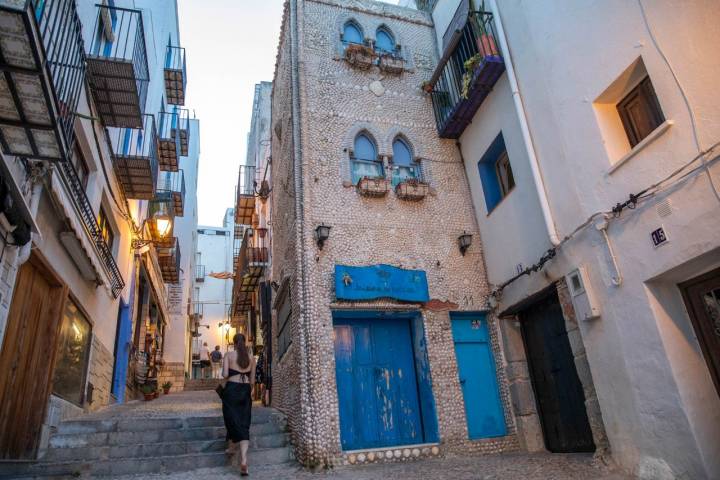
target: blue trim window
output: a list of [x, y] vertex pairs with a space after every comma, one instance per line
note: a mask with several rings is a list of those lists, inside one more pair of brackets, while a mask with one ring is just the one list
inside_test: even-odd
[[354, 144], [354, 148], [351, 157], [352, 180], [354, 184], [364, 177], [368, 177], [375, 178], [384, 176], [383, 166], [378, 157], [376, 144], [367, 133], [359, 133], [355, 139]]
[[343, 30], [342, 41], [344, 45], [353, 44], [363, 44], [364, 38], [361, 27], [354, 22], [350, 21], [344, 25]]
[[491, 213], [500, 202], [504, 198], [510, 193], [515, 186], [514, 178], [508, 154], [505, 145], [502, 133], [500, 133], [492, 143], [486, 152], [478, 163], [478, 168], [486, 204], [487, 214]]
[[376, 33], [376, 40], [375, 44], [376, 50], [382, 53], [394, 53], [396, 49], [396, 45], [394, 37], [388, 29], [384, 27], [379, 27]]
[[411, 179], [419, 179], [419, 165], [414, 160], [410, 146], [404, 139], [398, 137], [393, 142], [393, 172], [392, 183], [394, 187], [399, 183]]

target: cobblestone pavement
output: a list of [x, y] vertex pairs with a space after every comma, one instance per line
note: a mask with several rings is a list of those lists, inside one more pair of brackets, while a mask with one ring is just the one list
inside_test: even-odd
[[[252, 456], [250, 456], [250, 478], [258, 480], [276, 480], [287, 479], [310, 480], [397, 480], [413, 479], [492, 480], [498, 479], [519, 480], [627, 480], [631, 478], [615, 471], [593, 460], [592, 456], [577, 454], [542, 454], [536, 455], [514, 454], [462, 457], [450, 457], [422, 460], [404, 463], [346, 467], [315, 473], [304, 470], [295, 465], [288, 465], [259, 469], [252, 469]], [[139, 479], [158, 480], [189, 480], [199, 479], [228, 480], [238, 478], [238, 473], [228, 468], [214, 468], [164, 475], [124, 476], [112, 477], [116, 480], [135, 480]]]
[[106, 419], [122, 417], [145, 418], [212, 416], [221, 415], [221, 403], [214, 390], [206, 391], [175, 392], [168, 395], [161, 394], [159, 398], [148, 402], [135, 400], [119, 405], [111, 405], [91, 414], [83, 415], [81, 419]]

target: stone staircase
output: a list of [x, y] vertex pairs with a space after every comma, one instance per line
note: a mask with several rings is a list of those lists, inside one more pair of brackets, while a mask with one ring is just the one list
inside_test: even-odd
[[[225, 430], [221, 416], [170, 417], [162, 418], [135, 418], [123, 416], [118, 418], [68, 421], [61, 423], [50, 439], [50, 446], [43, 458], [36, 462], [0, 463], [0, 479], [97, 477], [134, 474], [166, 473], [229, 465], [229, 458], [226, 453]], [[283, 415], [271, 409], [254, 407], [251, 430], [250, 463], [254, 469], [292, 462], [292, 455]]]
[[185, 381], [184, 387], [184, 391], [195, 391], [214, 390], [221, 381], [218, 379], [191, 379]]

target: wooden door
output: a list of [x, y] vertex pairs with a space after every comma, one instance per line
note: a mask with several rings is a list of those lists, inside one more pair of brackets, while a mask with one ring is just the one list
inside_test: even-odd
[[424, 443], [424, 437], [418, 393], [418, 388], [409, 322], [407, 319], [394, 319], [384, 318], [380, 320], [344, 319], [336, 322], [334, 327], [336, 364], [336, 374], [339, 404], [341, 440], [343, 450], [350, 450]]
[[680, 285], [691, 320], [717, 392], [720, 396], [720, 268]]
[[468, 435], [471, 440], [485, 438], [503, 436], [507, 434], [504, 414], [497, 381], [494, 356], [491, 347], [486, 317], [482, 312], [472, 316], [451, 314], [452, 330], [459, 376], [465, 407]]
[[46, 410], [49, 395], [51, 391], [53, 370], [56, 355], [57, 339], [67, 291], [50, 273], [34, 255], [19, 270], [9, 313], [6, 332], [0, 356], [0, 459], [30, 459], [35, 457]]
[[595, 447], [587, 415], [583, 389], [576, 370], [561, 308], [556, 291], [552, 295], [540, 301], [521, 313], [521, 323], [530, 374], [547, 449], [552, 452], [593, 452]]

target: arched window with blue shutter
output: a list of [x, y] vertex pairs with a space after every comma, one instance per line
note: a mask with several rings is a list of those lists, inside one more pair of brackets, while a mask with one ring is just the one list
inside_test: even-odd
[[419, 165], [413, 158], [412, 150], [406, 140], [397, 136], [393, 142], [393, 156], [392, 160], [393, 170], [393, 176], [392, 180], [393, 186], [408, 179], [420, 179]]
[[354, 141], [354, 146], [351, 158], [352, 170], [352, 180], [354, 184], [364, 177], [380, 177], [384, 176], [383, 167], [377, 153], [377, 147], [374, 141], [367, 133], [364, 132], [357, 135]]
[[349, 21], [343, 26], [343, 31], [342, 40], [344, 45], [353, 44], [363, 44], [364, 38], [362, 30], [358, 24], [353, 21]]
[[395, 53], [396, 45], [394, 37], [390, 31], [385, 27], [379, 27], [376, 33], [376, 39], [375, 44], [376, 50], [382, 53]]

